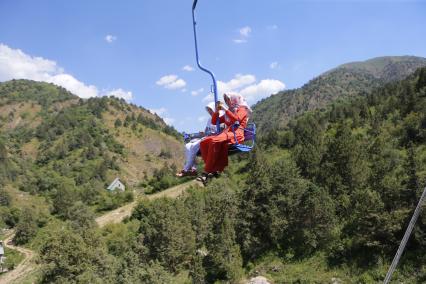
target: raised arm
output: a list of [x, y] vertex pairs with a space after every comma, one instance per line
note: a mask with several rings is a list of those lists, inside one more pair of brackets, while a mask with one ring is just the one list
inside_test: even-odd
[[237, 121], [239, 121], [241, 125], [242, 124], [244, 123], [245, 124], [247, 116], [247, 112], [245, 108], [243, 107], [239, 107], [236, 113], [234, 113], [228, 110], [226, 110], [226, 114], [229, 118], [231, 120], [231, 124], [233, 124]]
[[212, 116], [212, 124], [215, 125], [216, 125], [217, 121], [218, 117], [219, 118], [219, 122], [221, 123], [225, 123], [225, 120], [223, 116], [219, 117], [219, 112], [215, 112]]

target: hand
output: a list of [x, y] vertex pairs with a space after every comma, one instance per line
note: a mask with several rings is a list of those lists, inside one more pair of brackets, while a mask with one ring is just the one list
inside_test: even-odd
[[224, 110], [224, 106], [222, 102], [220, 101], [219, 100], [216, 104], [216, 109], [217, 111], [222, 110]]

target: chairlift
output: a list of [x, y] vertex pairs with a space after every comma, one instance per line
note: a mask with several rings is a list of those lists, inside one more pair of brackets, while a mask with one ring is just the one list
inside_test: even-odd
[[[244, 131], [244, 143], [238, 143], [235, 131], [241, 127], [238, 122], [232, 126], [232, 131], [233, 131], [236, 143], [229, 145], [228, 153], [230, 154], [251, 152], [255, 145], [256, 135], [256, 127], [255, 123], [248, 123]], [[195, 47], [196, 60], [198, 68], [210, 75], [213, 83], [212, 86], [212, 90], [214, 94], [214, 101], [218, 103], [217, 84], [216, 79], [214, 73], [201, 65], [199, 58], [197, 38], [196, 27], [195, 11], [198, 0], [193, 1], [192, 9], [193, 27]], [[191, 134], [184, 134], [184, 139], [191, 139], [199, 137], [197, 133]], [[217, 127], [217, 133], [220, 133], [220, 123], [217, 119], [216, 129]]]

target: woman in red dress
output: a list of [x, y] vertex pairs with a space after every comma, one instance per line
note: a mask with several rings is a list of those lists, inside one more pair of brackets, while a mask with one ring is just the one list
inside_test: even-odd
[[[204, 174], [198, 179], [204, 182], [209, 176], [216, 175], [224, 170], [224, 169], [228, 164], [228, 148], [229, 144], [236, 144], [235, 137], [239, 143], [244, 142], [244, 129], [246, 126], [248, 121], [248, 117], [251, 112], [250, 108], [242, 96], [238, 94], [224, 94], [224, 100], [228, 107], [227, 109], [221, 102], [217, 102], [216, 111], [212, 117], [212, 124], [216, 124], [218, 118], [221, 123], [226, 123], [227, 128], [219, 134], [215, 136], [211, 136], [206, 138], [201, 142], [200, 147], [202, 157], [205, 163]], [[232, 130], [232, 126], [237, 122], [239, 122], [239, 127], [235, 131], [235, 136]], [[221, 110], [225, 111], [225, 115], [219, 118], [219, 111]]]

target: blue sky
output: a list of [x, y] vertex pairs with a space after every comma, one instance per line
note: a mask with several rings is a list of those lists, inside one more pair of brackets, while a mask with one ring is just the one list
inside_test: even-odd
[[[25, 78], [51, 82], [64, 86], [82, 97], [108, 95], [121, 96], [136, 104], [155, 111], [179, 130], [192, 131], [201, 129], [205, 124], [206, 114], [203, 107], [208, 101], [211, 82], [210, 77], [196, 68], [192, 28], [191, 8], [192, 0], [81, 1], [39, 1], [1, 0], [0, 8], [0, 81], [16, 78]], [[299, 87], [317, 75], [341, 64], [386, 55], [413, 55], [426, 57], [426, 1], [299, 1], [199, 0], [197, 12], [200, 55], [202, 64], [212, 69], [219, 81], [220, 91], [235, 91], [246, 95], [251, 103], [280, 90]]]

